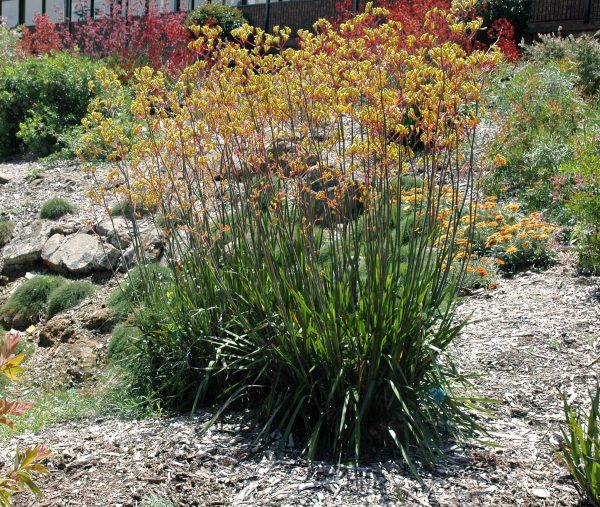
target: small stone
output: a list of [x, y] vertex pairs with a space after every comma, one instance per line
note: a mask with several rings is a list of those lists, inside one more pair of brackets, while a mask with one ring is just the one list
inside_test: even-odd
[[531, 490], [532, 495], [538, 498], [540, 498], [545, 499], [550, 498], [551, 494], [547, 489], [541, 488], [535, 488]]
[[11, 180], [11, 178], [7, 175], [3, 173], [0, 173], [0, 185], [4, 185], [9, 183]]

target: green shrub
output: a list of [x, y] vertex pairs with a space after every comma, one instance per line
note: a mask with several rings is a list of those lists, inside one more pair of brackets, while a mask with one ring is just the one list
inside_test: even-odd
[[4, 19], [0, 18], [0, 70], [3, 67], [14, 64], [17, 59], [23, 56], [18, 46], [18, 43], [20, 39], [19, 33], [16, 31], [11, 29], [5, 24]]
[[61, 136], [70, 129], [78, 125], [86, 113], [91, 97], [88, 82], [94, 79], [97, 64], [83, 57], [66, 52], [36, 57], [29, 57], [0, 69], [0, 156], [11, 155], [23, 151], [42, 156], [61, 150], [64, 146]]
[[532, 61], [543, 64], [562, 61], [570, 63], [577, 76], [578, 85], [588, 97], [595, 97], [600, 89], [600, 43], [595, 35], [584, 35], [563, 37], [552, 34], [550, 35], [541, 35], [539, 40], [530, 45], [526, 46], [525, 53], [526, 58]]
[[600, 274], [600, 123], [596, 122], [587, 127], [580, 135], [575, 137], [572, 141], [574, 156], [562, 164], [560, 169], [565, 179], [577, 179], [577, 185], [568, 203], [568, 207], [577, 221], [572, 231], [571, 238], [576, 250], [578, 267], [579, 271], [585, 274]]
[[5, 244], [9, 242], [12, 236], [14, 229], [14, 224], [10, 220], [4, 219], [0, 219], [0, 247], [4, 246]]
[[245, 24], [246, 20], [240, 10], [229, 6], [214, 4], [205, 4], [190, 12], [186, 21], [187, 26], [202, 26], [209, 23], [213, 23], [222, 28], [222, 36], [228, 38], [233, 30], [238, 28]]
[[569, 69], [554, 63], [541, 64], [527, 63], [508, 73], [500, 76], [490, 96], [501, 128], [490, 147], [491, 157], [501, 156], [504, 162], [487, 177], [485, 184], [486, 194], [500, 197], [515, 196], [528, 210], [537, 211], [543, 210], [560, 217], [564, 207], [564, 201], [569, 198], [570, 186], [555, 186], [554, 178], [559, 172], [560, 165], [572, 155], [572, 148], [567, 141], [577, 132], [586, 115], [585, 102], [578, 93], [575, 74]]
[[93, 283], [82, 281], [74, 281], [65, 284], [52, 291], [47, 302], [47, 317], [50, 318], [55, 315], [76, 306], [95, 291], [95, 287]]
[[140, 305], [144, 300], [146, 291], [148, 286], [162, 286], [168, 283], [173, 277], [172, 271], [168, 267], [158, 264], [149, 264], [144, 266], [137, 266], [128, 272], [127, 278], [110, 294], [107, 300], [107, 305], [113, 312], [118, 320], [125, 320], [135, 307]]
[[46, 313], [47, 303], [51, 293], [56, 289], [67, 282], [64, 278], [56, 276], [44, 275], [40, 275], [27, 280], [22, 283], [0, 309], [0, 314], [11, 319], [18, 315], [20, 319], [26, 327], [32, 324], [36, 324]]
[[40, 218], [47, 219], [57, 219], [67, 214], [71, 214], [76, 211], [75, 207], [68, 201], [64, 199], [59, 197], [55, 197], [50, 199], [43, 204], [40, 210], [39, 214]]
[[598, 424], [600, 419], [600, 389], [596, 388], [596, 393], [591, 396], [591, 408], [587, 414], [572, 407], [563, 396], [563, 400], [566, 423], [562, 429], [563, 441], [561, 445], [562, 457], [569, 471], [575, 480], [582, 496], [587, 499], [595, 506], [600, 505], [600, 433]]

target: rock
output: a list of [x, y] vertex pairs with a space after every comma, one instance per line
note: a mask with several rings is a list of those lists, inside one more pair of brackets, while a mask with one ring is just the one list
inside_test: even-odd
[[531, 490], [532, 495], [536, 497], [545, 499], [550, 498], [551, 494], [547, 489], [541, 488], [535, 488]]
[[69, 376], [76, 382], [83, 382], [92, 378], [97, 372], [100, 348], [97, 342], [91, 339], [83, 338], [72, 344], [66, 345], [67, 349], [65, 352], [69, 359], [69, 364], [66, 371]]
[[74, 234], [82, 229], [82, 225], [74, 221], [69, 221], [69, 222], [62, 224], [55, 225], [52, 229], [51, 232], [52, 235], [56, 234], [67, 235]]
[[9, 183], [11, 180], [11, 179], [8, 175], [1, 173], [0, 174], [0, 185], [4, 185]]
[[52, 318], [40, 329], [39, 338], [39, 346], [44, 347], [49, 347], [54, 345], [57, 343], [71, 343], [77, 340], [80, 334], [78, 332], [72, 319], [62, 315], [57, 315]]
[[116, 319], [114, 313], [108, 308], [100, 308], [86, 315], [82, 319], [83, 326], [88, 330], [92, 330], [109, 331], [116, 323]]
[[[145, 262], [156, 262], [160, 261], [166, 246], [166, 239], [164, 235], [153, 223], [142, 221], [138, 223], [138, 232], [142, 248], [142, 253]], [[119, 268], [121, 271], [125, 271], [137, 263], [138, 259], [138, 253], [136, 250], [136, 245], [133, 245], [124, 251]]]
[[21, 267], [33, 264], [41, 260], [41, 253], [45, 243], [52, 229], [53, 225], [52, 221], [40, 219], [33, 222], [22, 229], [15, 239], [14, 239], [2, 249], [2, 255], [4, 259], [4, 270]]
[[124, 250], [130, 246], [132, 242], [132, 238], [130, 232], [132, 229], [132, 223], [128, 220], [122, 217], [105, 218], [95, 226], [95, 230], [99, 235], [105, 237], [110, 244], [119, 249]]
[[82, 233], [78, 233], [61, 239], [58, 234], [50, 237], [48, 248], [45, 248], [42, 257], [46, 265], [57, 272], [78, 275], [88, 274], [94, 271], [109, 271], [117, 265], [120, 255], [118, 250], [109, 244], [104, 244], [98, 236]]

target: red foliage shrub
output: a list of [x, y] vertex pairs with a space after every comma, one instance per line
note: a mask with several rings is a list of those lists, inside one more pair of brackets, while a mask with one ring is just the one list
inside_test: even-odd
[[22, 37], [19, 43], [22, 50], [27, 54], [34, 55], [38, 55], [66, 49], [69, 45], [69, 33], [63, 25], [58, 25], [46, 14], [37, 14], [34, 18], [34, 31], [26, 27], [22, 29]]
[[[457, 36], [450, 31], [446, 22], [441, 19], [433, 21], [436, 28], [432, 31], [432, 26], [425, 23], [426, 12], [436, 9], [449, 9], [451, 0], [378, 0], [376, 4], [389, 10], [389, 19], [401, 22], [406, 35], [413, 35], [418, 38], [424, 33], [435, 33], [439, 41], [446, 41], [451, 40], [459, 43], [469, 50], [474, 46], [480, 49], [495, 43], [508, 60], [513, 62], [519, 59], [519, 55], [515, 40], [515, 30], [513, 25], [507, 20], [503, 18], [495, 20], [487, 30], [479, 34], [472, 34], [472, 38], [466, 38], [463, 34], [461, 39], [457, 41]], [[338, 13], [338, 21], [347, 20], [352, 14], [353, 0], [340, 0], [335, 7]], [[484, 12], [475, 9], [469, 16], [483, 16]], [[486, 3], [480, 5], [480, 9], [486, 9]], [[360, 6], [364, 6], [364, 2], [360, 2]]]
[[511, 22], [504, 18], [499, 18], [494, 21], [488, 29], [486, 33], [488, 40], [488, 42], [495, 43], [509, 61], [515, 62], [520, 58], [515, 39], [515, 29]]
[[[72, 24], [71, 34], [63, 24], [56, 24], [46, 15], [36, 16], [34, 20], [35, 26], [34, 30], [25, 29], [21, 43], [23, 50], [33, 55], [63, 50], [73, 51], [77, 48], [82, 54], [95, 59], [107, 57], [111, 58], [128, 73], [137, 65], [148, 65], [154, 68], [163, 70], [170, 74], [178, 74], [194, 59], [194, 53], [187, 47], [193, 36], [183, 25], [186, 12], [164, 13], [152, 5], [142, 9], [131, 7], [128, 13], [123, 13], [120, 4], [116, 2], [109, 6], [110, 15], [96, 18], [89, 17], [84, 21]], [[133, 16], [130, 12], [145, 12], [145, 16]]]

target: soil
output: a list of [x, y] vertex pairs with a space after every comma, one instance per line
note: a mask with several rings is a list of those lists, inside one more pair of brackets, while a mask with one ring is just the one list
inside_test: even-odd
[[[210, 414], [173, 418], [159, 417], [142, 420], [123, 420], [107, 417], [59, 423], [45, 428], [36, 434], [23, 433], [0, 445], [6, 455], [18, 444], [46, 443], [53, 453], [48, 463], [50, 474], [37, 481], [46, 495], [40, 499], [27, 494], [14, 499], [16, 506], [142, 506], [151, 494], [166, 498], [180, 506], [382, 506], [386, 505], [451, 506], [570, 506], [581, 504], [577, 489], [557, 454], [563, 417], [561, 393], [574, 403], [589, 404], [588, 391], [596, 387], [598, 369], [593, 363], [600, 354], [599, 279], [577, 276], [566, 250], [555, 267], [542, 272], [529, 272], [499, 281], [497, 289], [464, 298], [458, 316], [470, 319], [452, 351], [464, 373], [472, 375], [472, 391], [488, 403], [481, 403], [488, 411], [477, 412], [477, 419], [489, 434], [448, 449], [448, 459], [431, 470], [423, 470], [420, 483], [399, 462], [382, 456], [380, 461], [356, 467], [337, 466], [319, 462], [309, 465], [291, 447], [281, 451], [266, 444], [257, 445], [251, 432], [236, 417], [205, 432], [201, 431]], [[52, 347], [37, 348], [31, 360], [37, 375], [25, 381], [31, 386], [48, 388], [63, 383], [65, 366], [56, 359], [64, 355], [60, 348], [86, 341], [97, 344], [96, 365], [89, 376], [79, 380], [82, 385], [94, 385], [102, 368], [109, 333], [102, 329], [86, 329], [88, 315], [101, 309], [110, 285], [66, 315], [80, 333]], [[9, 192], [18, 193], [18, 181], [0, 188], [0, 204], [8, 203]], [[8, 173], [21, 182], [25, 169], [0, 165], [0, 173]], [[22, 213], [11, 210], [14, 215], [35, 215], [34, 205], [21, 205]], [[81, 221], [91, 218], [82, 201]], [[34, 204], [40, 199], [33, 189], [27, 198]], [[74, 185], [78, 193], [86, 183], [82, 181]], [[68, 382], [77, 383], [77, 377], [70, 376]], [[12, 288], [0, 289], [0, 297]]]

